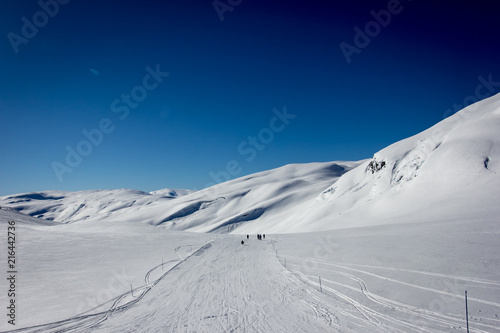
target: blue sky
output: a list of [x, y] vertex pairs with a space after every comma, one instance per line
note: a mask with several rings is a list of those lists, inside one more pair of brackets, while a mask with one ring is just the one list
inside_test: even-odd
[[[193, 1], [92, 1], [64, 0], [18, 1], [4, 1], [0, 17], [0, 114], [0, 195], [43, 190], [72, 190], [130, 188], [148, 191], [169, 187], [199, 189], [215, 182], [294, 163], [365, 159], [389, 144], [419, 132], [438, 122], [456, 106], [500, 91], [499, 83], [480, 88], [481, 96], [476, 96], [477, 87], [488, 81], [500, 82], [499, 41], [496, 12], [493, 1], [457, 2], [413, 1], [273, 1], [251, 0]], [[346, 57], [345, 44], [353, 51]]]

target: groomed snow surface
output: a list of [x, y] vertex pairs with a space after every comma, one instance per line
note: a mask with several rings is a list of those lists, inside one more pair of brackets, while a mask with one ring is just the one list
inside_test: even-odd
[[[142, 224], [90, 225], [36, 226], [26, 217], [2, 209], [1, 220], [4, 227], [6, 220], [16, 220], [18, 270], [16, 331], [23, 332], [353, 332], [465, 332], [465, 312], [464, 291], [468, 289], [471, 332], [500, 332], [500, 273], [498, 260], [500, 231], [496, 220], [427, 222], [346, 229], [317, 233], [276, 235], [268, 235], [261, 241], [255, 236], [227, 235], [176, 232]], [[3, 320], [1, 332], [14, 329]]]
[[[49, 191], [12, 195], [0, 198], [1, 244], [7, 244], [7, 222], [16, 221], [16, 326], [9, 325], [6, 315], [0, 323], [0, 331], [39, 332], [455, 332], [466, 332], [464, 291], [468, 293], [470, 332], [500, 332], [500, 225], [499, 220], [500, 94], [466, 108], [423, 132], [385, 148], [365, 161], [294, 164], [229, 181], [200, 191], [173, 190], [167, 189], [148, 193], [131, 190], [103, 190], [76, 192]], [[7, 311], [7, 248], [0, 252], [2, 262], [0, 299], [1, 307]], [[265, 239], [257, 240], [256, 233], [266, 233]]]

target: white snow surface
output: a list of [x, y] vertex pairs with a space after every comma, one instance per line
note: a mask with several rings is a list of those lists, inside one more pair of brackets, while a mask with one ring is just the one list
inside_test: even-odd
[[[336, 332], [465, 332], [464, 290], [468, 291], [469, 319], [472, 332], [500, 332], [500, 264], [498, 258], [500, 247], [500, 230], [497, 219], [474, 221], [437, 221], [352, 228], [305, 234], [268, 235], [261, 241], [252, 234], [248, 240], [242, 235], [191, 233], [168, 230], [145, 224], [120, 222], [50, 225], [36, 225], [31, 217], [2, 209], [0, 213], [0, 223], [5, 230], [7, 221], [16, 221], [16, 292], [16, 326], [9, 325], [6, 319], [0, 322], [0, 331], [35, 332]], [[4, 292], [0, 301], [5, 309], [7, 300]], [[0, 259], [6, 263], [4, 250]], [[6, 234], [1, 233], [3, 245]], [[2, 270], [2, 281], [7, 278]]]
[[396, 143], [376, 153], [373, 158], [343, 176], [318, 197], [319, 201], [328, 203], [330, 213], [343, 214], [333, 223], [338, 227], [360, 225], [371, 225], [398, 222], [413, 222], [425, 219], [437, 220], [459, 218], [480, 219], [499, 215], [498, 197], [500, 181], [498, 173], [500, 169], [500, 94], [470, 106], [437, 124], [429, 129], [409, 138]]
[[270, 232], [297, 232], [314, 229], [304, 221], [294, 221], [289, 217], [291, 210], [306, 209], [310, 202], [314, 202], [317, 195], [347, 171], [358, 165], [361, 162], [329, 162], [325, 163], [294, 164], [236, 179], [200, 191], [162, 190], [149, 193], [132, 190], [104, 190], [73, 192], [50, 191], [13, 195], [0, 198], [0, 205], [15, 208], [24, 213], [32, 216], [64, 223], [78, 223], [94, 221], [132, 221], [154, 225], [169, 229], [199, 232], [213, 232], [224, 233], [235, 231], [243, 233], [263, 227]]
[[[470, 332], [500, 332], [500, 231], [498, 198], [499, 188], [500, 94], [470, 106], [421, 133], [387, 147], [366, 161], [295, 164], [233, 180], [197, 192], [167, 189], [148, 193], [131, 190], [106, 190], [75, 192], [47, 191], [0, 197], [1, 244], [7, 244], [8, 221], [15, 221], [16, 297], [16, 326], [9, 324], [5, 315], [0, 323], [0, 331], [39, 332], [459, 332], [466, 332], [464, 292], [468, 292]], [[0, 306], [7, 314], [7, 271], [5, 267], [1, 272]], [[8, 253], [6, 245], [0, 259], [6, 267]], [[266, 233], [265, 239], [257, 241], [255, 233]]]

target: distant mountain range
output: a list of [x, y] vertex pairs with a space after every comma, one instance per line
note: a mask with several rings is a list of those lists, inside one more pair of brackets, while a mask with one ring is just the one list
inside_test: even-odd
[[132, 221], [151, 224], [163, 228], [198, 232], [239, 233], [290, 233], [407, 222], [492, 218], [499, 216], [500, 168], [500, 93], [464, 109], [419, 134], [395, 143], [378, 152], [370, 159], [354, 162], [341, 162], [293, 164], [228, 181], [199, 191], [165, 189], [148, 193], [134, 190], [103, 190], [72, 192], [48, 191], [5, 196], [0, 198], [0, 206], [9, 207], [36, 218], [62, 223], [71, 223]]

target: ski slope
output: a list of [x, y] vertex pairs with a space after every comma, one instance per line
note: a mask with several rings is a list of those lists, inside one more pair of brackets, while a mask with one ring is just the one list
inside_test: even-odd
[[[495, 220], [473, 223], [466, 221], [423, 222], [419, 224], [402, 224], [346, 229], [320, 233], [269, 235], [263, 240], [232, 235], [217, 235], [208, 239], [206, 234], [183, 233], [167, 230], [149, 233], [147, 225], [131, 225], [111, 226], [101, 234], [94, 230], [86, 231], [74, 224], [54, 233], [53, 226], [36, 226], [19, 224], [19, 233], [34, 243], [20, 246], [19, 257], [26, 264], [19, 268], [21, 279], [18, 288], [24, 294], [19, 299], [19, 332], [252, 332], [465, 332], [464, 290], [468, 290], [471, 332], [500, 332], [500, 273], [498, 261], [500, 230]], [[55, 239], [63, 237], [77, 242], [58, 241], [55, 248]], [[2, 322], [1, 331], [12, 329]], [[140, 241], [133, 241], [134, 234], [140, 235]]]
[[213, 242], [200, 249], [190, 258], [180, 265], [159, 284], [155, 288], [154, 292], [145, 297], [144, 301], [128, 311], [111, 318], [96, 331], [107, 332], [111, 330], [126, 331], [148, 331], [193, 332], [197, 331], [216, 332], [245, 331], [275, 332], [288, 331], [293, 327], [297, 331], [309, 332], [314, 331], [325, 331], [337, 325], [334, 313], [334, 306], [312, 288], [308, 288], [296, 277], [281, 266], [275, 255], [272, 245], [273, 241], [259, 241], [255, 238], [243, 245], [233, 238], [225, 238]]

